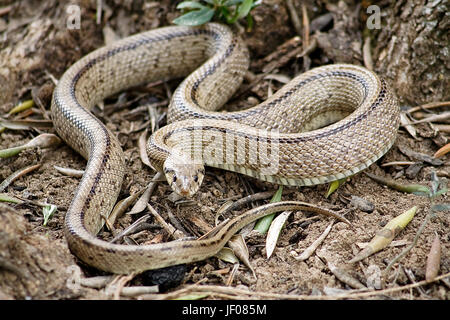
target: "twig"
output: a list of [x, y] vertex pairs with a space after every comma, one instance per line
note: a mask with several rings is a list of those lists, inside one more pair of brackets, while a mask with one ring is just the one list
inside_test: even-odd
[[147, 207], [149, 210], [154, 216], [160, 225], [166, 230], [169, 235], [174, 236], [174, 238], [179, 239], [180, 237], [176, 234], [178, 230], [174, 227], [166, 222], [153, 207], [149, 204], [147, 204]]
[[337, 279], [353, 288], [358, 289], [365, 289], [366, 287], [358, 280], [349, 274], [349, 273], [342, 269], [338, 267], [329, 261], [327, 261], [327, 265], [329, 269]]
[[144, 294], [154, 293], [158, 293], [159, 291], [159, 287], [158, 285], [155, 285], [151, 286], [139, 286], [123, 287], [120, 293], [121, 296], [128, 297], [133, 297], [138, 296]]
[[309, 258], [321, 243], [322, 243], [329, 233], [334, 223], [334, 219], [325, 230], [320, 237], [315, 240], [312, 244], [299, 255], [298, 256], [294, 256], [295, 259], [299, 261], [303, 261]]
[[434, 158], [438, 158], [441, 157], [447, 153], [450, 152], [450, 143], [449, 143], [445, 145], [436, 151], [436, 152], [433, 156]]
[[140, 197], [136, 202], [132, 208], [128, 213], [129, 215], [134, 214], [142, 212], [146, 207], [146, 205], [149, 201], [150, 197], [155, 189], [158, 182], [159, 181], [164, 177], [162, 172], [157, 172], [145, 189]]
[[64, 175], [69, 177], [73, 177], [80, 178], [83, 176], [84, 172], [84, 170], [80, 170], [69, 168], [60, 167], [55, 165], [53, 167], [59, 172]]
[[139, 232], [143, 230], [154, 229], [159, 228], [159, 226], [152, 224], [148, 223], [147, 220], [150, 216], [151, 215], [147, 214], [138, 219], [133, 223], [118, 234], [109, 242], [113, 243], [117, 242], [120, 240], [125, 236]]
[[425, 122], [435, 122], [442, 121], [450, 119], [450, 112], [445, 112], [441, 114], [436, 114], [425, 118], [423, 119], [411, 122], [411, 124], [417, 124]]
[[391, 161], [393, 162], [389, 162], [381, 164], [381, 167], [393, 166], [400, 165], [409, 165], [407, 166], [412, 165], [416, 163], [412, 161]]
[[25, 168], [20, 169], [16, 171], [5, 179], [1, 184], [0, 182], [0, 192], [1, 192], [7, 188], [10, 184], [11, 183], [17, 179], [30, 172], [37, 169], [42, 165], [40, 164], [35, 164], [37, 165], [32, 165]]
[[11, 262], [0, 256], [0, 270], [3, 269], [11, 272], [22, 278], [27, 278], [26, 274], [24, 272]]
[[450, 133], [450, 125], [446, 124], [434, 124], [434, 127], [440, 132], [446, 133]]
[[108, 283], [112, 280], [113, 276], [109, 275], [107, 276], [97, 276], [93, 277], [85, 278], [80, 277], [79, 282], [79, 284], [85, 287], [97, 289], [101, 289], [108, 285]]
[[0, 17], [7, 14], [11, 11], [13, 6], [11, 5], [1, 8], [0, 9]]
[[[243, 206], [248, 203], [260, 200], [264, 200], [269, 198], [272, 197], [276, 190], [270, 190], [272, 191], [267, 191], [253, 194], [249, 195], [234, 202], [223, 210], [219, 212], [217, 214], [224, 215]], [[286, 194], [288, 193], [283, 193]]]
[[219, 294], [228, 295], [235, 299], [238, 298], [244, 299], [255, 298], [294, 300], [328, 300], [364, 298], [376, 295], [381, 295], [410, 289], [432, 283], [448, 277], [450, 277], [450, 272], [449, 272], [430, 281], [424, 280], [413, 284], [397, 287], [380, 290], [373, 290], [366, 292], [361, 292], [345, 294], [325, 296], [317, 295], [306, 295], [282, 294], [244, 290], [244, 289], [233, 288], [221, 286], [209, 285], [199, 285], [197, 284], [166, 294], [141, 296], [142, 299], [172, 299], [184, 296], [184, 295], [196, 293]]
[[309, 17], [308, 17], [306, 5], [302, 1], [302, 15], [303, 35], [303, 49], [306, 50], [310, 43], [309, 39], [310, 29]]
[[103, 5], [102, 0], [97, 0], [97, 7], [96, 18], [96, 22], [99, 26], [101, 24], [102, 16], [102, 7]]
[[366, 37], [364, 41], [363, 50], [363, 58], [365, 67], [370, 70], [373, 71], [373, 61], [371, 53], [371, 41], [370, 37]]
[[449, 107], [450, 105], [450, 101], [445, 101], [441, 102], [434, 102], [411, 108], [407, 111], [409, 114], [413, 113], [417, 111], [421, 111], [425, 109], [430, 109], [444, 107]]
[[184, 237], [189, 236], [189, 234], [178, 219], [177, 218], [172, 212], [167, 204], [165, 206], [168, 217], [171, 223], [179, 232], [175, 232], [174, 234], [174, 238], [176, 239], [180, 239]]
[[[403, 270], [405, 274], [406, 274], [408, 278], [412, 283], [416, 283], [416, 279], [411, 269], [406, 269], [408, 268], [403, 267]], [[425, 291], [420, 287], [417, 287], [416, 289], [420, 295], [426, 295]]]
[[[293, 50], [284, 55], [279, 59], [268, 64], [263, 68], [263, 74], [262, 78], [264, 78], [267, 74], [271, 72], [275, 69], [279, 68], [289, 62], [289, 60], [295, 57], [295, 58], [299, 58], [309, 54], [310, 53], [315, 50], [317, 46], [317, 42], [315, 37], [313, 37], [311, 43], [306, 47], [300, 47]], [[257, 76], [255, 81], [259, 81], [258, 76]]]
[[295, 7], [292, 1], [293, 0], [286, 0], [286, 4], [289, 12], [292, 23], [298, 35], [302, 35], [302, 29], [300, 20]]
[[226, 286], [231, 286], [231, 284], [232, 284], [239, 267], [239, 263], [235, 263], [228, 279], [227, 278]]
[[253, 81], [249, 84], [243, 87], [237, 92], [236, 97], [242, 95], [258, 84], [262, 80], [270, 73], [275, 69], [279, 68], [283, 66], [289, 62], [293, 58], [298, 58], [306, 56], [317, 48], [317, 42], [316, 37], [313, 37], [311, 42], [307, 48], [303, 50], [303, 48], [301, 47], [296, 48], [288, 52], [277, 60], [269, 63], [262, 69], [262, 73], [255, 76]]
[[[132, 273], [128, 275], [121, 275], [112, 281], [118, 284], [117, 285], [113, 293], [113, 299], [115, 300], [119, 300], [120, 298], [121, 291], [125, 288], [123, 287], [136, 276], [136, 273]], [[116, 280], [117, 278], [117, 281], [113, 281]]]
[[[310, 46], [311, 45], [310, 40], [310, 23], [308, 15], [306, 6], [304, 2], [302, 2], [302, 14], [303, 36], [303, 52], [306, 52]], [[303, 68], [305, 71], [310, 69], [311, 61], [310, 56], [309, 58], [308, 53], [306, 53], [302, 56], [303, 58]], [[312, 39], [315, 40], [315, 38]]]

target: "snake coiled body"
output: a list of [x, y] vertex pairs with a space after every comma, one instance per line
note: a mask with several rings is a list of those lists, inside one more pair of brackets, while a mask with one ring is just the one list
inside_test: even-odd
[[[288, 185], [312, 185], [343, 178], [363, 170], [383, 155], [394, 142], [399, 122], [399, 107], [387, 84], [373, 73], [361, 67], [350, 65], [330, 65], [314, 69], [297, 77], [262, 104], [244, 111], [223, 113], [217, 111], [232, 95], [240, 85], [248, 65], [248, 52], [241, 39], [224, 26], [212, 23], [201, 27], [165, 27], [129, 37], [90, 53], [67, 70], [60, 80], [54, 92], [52, 103], [52, 118], [58, 134], [74, 149], [88, 160], [85, 172], [66, 215], [65, 234], [70, 248], [80, 259], [97, 268], [116, 273], [128, 273], [205, 259], [219, 251], [234, 232], [263, 215], [278, 211], [309, 208], [307, 204], [292, 202], [268, 205], [251, 211], [230, 221], [214, 236], [200, 241], [181, 241], [154, 245], [130, 246], [109, 243], [96, 237], [118, 196], [126, 168], [122, 150], [116, 137], [88, 110], [107, 96], [145, 82], [188, 76], [175, 91], [169, 108], [168, 125], [154, 133], [148, 143], [149, 158], [157, 170], [166, 170], [173, 188], [177, 190], [173, 174], [168, 168], [181, 153], [183, 169], [200, 168], [199, 175], [204, 164], [238, 172], [271, 182]], [[188, 173], [183, 177], [192, 188], [179, 186], [186, 195], [195, 192], [200, 184], [197, 173]], [[200, 164], [192, 165], [190, 156], [200, 153]]]

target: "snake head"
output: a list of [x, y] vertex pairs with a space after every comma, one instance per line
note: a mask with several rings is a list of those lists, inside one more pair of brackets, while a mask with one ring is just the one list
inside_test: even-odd
[[177, 157], [169, 156], [164, 163], [163, 170], [167, 180], [173, 191], [182, 196], [187, 197], [192, 197], [199, 189], [202, 183], [204, 177], [205, 171], [203, 164], [194, 163], [183, 157]]

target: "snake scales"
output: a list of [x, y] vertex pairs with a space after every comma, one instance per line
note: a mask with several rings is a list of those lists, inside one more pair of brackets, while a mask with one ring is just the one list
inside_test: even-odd
[[197, 191], [203, 179], [204, 164], [238, 172], [274, 183], [297, 186], [319, 184], [345, 177], [363, 170], [383, 155], [394, 142], [399, 121], [398, 105], [388, 86], [372, 72], [354, 65], [330, 65], [311, 70], [297, 77], [260, 105], [243, 111], [222, 113], [215, 111], [223, 105], [241, 84], [244, 73], [248, 66], [248, 52], [242, 41], [225, 26], [213, 23], [200, 27], [166, 27], [131, 36], [90, 53], [67, 70], [55, 88], [51, 108], [54, 125], [59, 135], [74, 149], [88, 160], [85, 172], [66, 215], [65, 234], [70, 248], [80, 259], [97, 268], [116, 273], [128, 273], [201, 260], [216, 254], [234, 233], [247, 224], [264, 215], [283, 210], [306, 209], [316, 211], [305, 203], [287, 202], [266, 205], [250, 211], [229, 221], [212, 237], [198, 241], [177, 241], [153, 245], [131, 246], [108, 243], [95, 237], [102, 227], [118, 196], [125, 170], [123, 152], [116, 137], [89, 110], [105, 97], [144, 82], [184, 77], [188, 76], [175, 91], [169, 108], [168, 119], [169, 124], [153, 134], [147, 147], [152, 164], [157, 170], [164, 171], [168, 182], [175, 191], [183, 195], [191, 195]]

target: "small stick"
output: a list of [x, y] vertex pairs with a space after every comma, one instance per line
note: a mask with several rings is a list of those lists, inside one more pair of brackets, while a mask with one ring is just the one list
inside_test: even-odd
[[154, 216], [160, 225], [167, 231], [169, 235], [174, 235], [174, 233], [178, 230], [172, 226], [165, 221], [153, 207], [149, 204], [147, 204], [147, 207], [149, 210]]
[[114, 291], [113, 295], [113, 299], [115, 300], [119, 300], [121, 291], [123, 290], [125, 285], [135, 277], [136, 273], [132, 273], [128, 275], [122, 275], [118, 276], [115, 280], [117, 279], [117, 281], [115, 281], [117, 284], [117, 286]]
[[5, 179], [0, 185], [0, 192], [1, 192], [7, 188], [12, 182], [24, 175], [40, 167], [41, 165], [42, 164], [38, 164], [30, 166], [27, 167], [16, 171]]
[[0, 17], [7, 14], [11, 11], [13, 6], [11, 5], [1, 8], [0, 9]]
[[96, 17], [96, 22], [99, 26], [101, 24], [102, 16], [102, 4], [103, 6], [102, 0], [97, 0], [97, 10], [96, 14], [97, 18]]
[[450, 124], [434, 124], [434, 127], [439, 131], [445, 133], [450, 133]]
[[231, 286], [231, 284], [232, 284], [239, 267], [240, 266], [239, 263], [235, 263], [228, 279], [226, 283], [226, 286]]
[[410, 123], [412, 124], [417, 124], [425, 122], [435, 122], [442, 121], [450, 119], [450, 112], [443, 112], [445, 113], [433, 115], [420, 120], [414, 121]]
[[393, 162], [389, 162], [381, 164], [382, 167], [385, 167], [399, 165], [411, 165], [415, 164], [415, 162], [409, 161], [391, 161]]
[[450, 105], [450, 101], [445, 101], [441, 102], [434, 102], [411, 108], [406, 112], [411, 113], [412, 113], [426, 109], [430, 109], [444, 107], [449, 107]]
[[286, 0], [286, 4], [289, 12], [292, 23], [298, 35], [302, 35], [302, 29], [300, 20], [295, 7], [292, 0]]
[[362, 284], [359, 281], [344, 270], [340, 268], [339, 268], [332, 263], [328, 261], [327, 260], [327, 265], [329, 269], [337, 279], [348, 285], [353, 288], [358, 289], [365, 289], [366, 287]]
[[[413, 283], [416, 283], [416, 279], [411, 269], [406, 269], [408, 268], [403, 267], [404, 272], [407, 276], [409, 280]], [[416, 289], [419, 293], [419, 294], [427, 296], [424, 290], [420, 287], [417, 287]]]
[[370, 37], [366, 37], [364, 41], [363, 50], [363, 56], [364, 64], [366, 67], [368, 69], [372, 71], [373, 71], [373, 61], [371, 53], [371, 41]]
[[229, 206], [220, 212], [218, 212], [218, 214], [223, 215], [239, 208], [248, 203], [260, 200], [264, 200], [270, 198], [275, 192], [275, 190], [270, 190], [272, 191], [268, 191], [252, 194], [242, 198], [234, 202]]
[[329, 233], [334, 223], [334, 219], [324, 231], [319, 238], [318, 238], [306, 249], [300, 255], [296, 256], [294, 256], [295, 259], [299, 261], [303, 261], [309, 258], [314, 252], [321, 243], [322, 243]]
[[309, 40], [310, 28], [309, 19], [306, 6], [305, 5], [303, 1], [302, 4], [302, 14], [303, 34], [303, 47], [305, 51], [308, 46], [309, 48]]
[[123, 287], [120, 293], [121, 296], [128, 297], [133, 297], [144, 294], [158, 293], [159, 292], [159, 288], [158, 284], [153, 286], [139, 286]]
[[149, 224], [146, 220], [151, 216], [147, 214], [137, 219], [137, 220], [114, 237], [110, 242], [113, 243], [117, 242], [125, 236], [144, 230], [148, 229], [151, 227], [158, 228], [154, 225]]
[[111, 280], [113, 276], [109, 275], [107, 276], [98, 276], [86, 278], [80, 278], [79, 281], [80, 285], [90, 288], [99, 289], [104, 288]]

